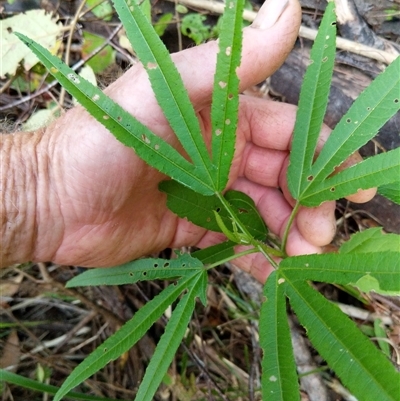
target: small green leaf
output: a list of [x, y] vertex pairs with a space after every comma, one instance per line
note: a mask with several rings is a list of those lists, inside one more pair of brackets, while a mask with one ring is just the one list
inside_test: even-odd
[[264, 295], [266, 299], [262, 306], [260, 314], [260, 345], [263, 350], [262, 371], [262, 386], [263, 400], [284, 401], [292, 401], [299, 400], [300, 396], [297, 376], [286, 310], [286, 299], [283, 289], [283, 280], [275, 270], [268, 278], [264, 288]]
[[290, 164], [288, 168], [288, 184], [290, 192], [295, 199], [299, 199], [304, 189], [309, 185], [311, 168], [327, 105], [329, 92], [335, 58], [336, 41], [336, 27], [335, 4], [333, 1], [328, 3], [326, 10], [318, 31], [317, 36], [311, 51], [311, 63], [307, 69], [302, 84], [292, 144], [292, 150], [290, 156]]
[[166, 13], [162, 15], [161, 15], [157, 22], [153, 24], [154, 29], [158, 36], [162, 37], [172, 20], [174, 16], [172, 13]]
[[[116, 53], [113, 48], [109, 45], [107, 45], [97, 54], [93, 57], [89, 59], [86, 63], [88, 65], [92, 68], [95, 73], [101, 73], [112, 64], [115, 62], [115, 57]], [[95, 34], [83, 30], [82, 58], [86, 57], [94, 50], [103, 44], [106, 40], [105, 38]]]
[[135, 0], [121, 1], [114, 0], [114, 6], [126, 30], [127, 36], [147, 73], [158, 103], [162, 109], [164, 114], [179, 140], [199, 172], [205, 177], [209, 186], [214, 187], [211, 176], [213, 169], [210, 156], [208, 152], [201, 132], [200, 125], [187, 91], [184, 86], [182, 79], [165, 46], [152, 27]]
[[181, 23], [181, 33], [194, 41], [197, 46], [211, 38], [212, 30], [212, 26], [204, 23], [207, 18], [206, 16], [198, 13], [189, 13], [182, 18]]
[[226, 4], [224, 13], [222, 17], [219, 41], [219, 51], [217, 57], [217, 63], [214, 84], [211, 114], [212, 128], [212, 160], [217, 169], [216, 178], [216, 189], [221, 192], [226, 186], [235, 149], [236, 133], [238, 118], [239, 92], [239, 79], [236, 72], [240, 64], [241, 56], [243, 10], [244, 6], [244, 0], [230, 0]]
[[390, 184], [382, 185], [380, 185], [378, 189], [378, 193], [384, 196], [393, 202], [397, 204], [400, 204], [400, 181], [397, 181]]
[[382, 351], [386, 356], [386, 357], [390, 359], [391, 357], [390, 348], [387, 336], [387, 333], [383, 323], [381, 319], [375, 319], [374, 322], [374, 333], [379, 346]]
[[176, 284], [172, 284], [137, 311], [133, 318], [126, 323], [114, 334], [110, 337], [73, 370], [61, 387], [54, 398], [54, 401], [60, 401], [62, 397], [75, 387], [81, 383], [110, 362], [116, 359], [125, 352], [129, 350], [148, 330], [153, 324], [178, 297], [184, 290], [192, 286], [193, 281], [197, 281], [197, 277], [202, 276], [205, 272], [197, 272], [191, 275], [180, 279]]
[[[217, 212], [223, 221], [224, 225], [231, 231], [233, 231], [232, 221], [230, 216], [216, 195], [210, 196], [203, 196], [183, 186], [177, 182], [171, 181], [164, 181], [159, 184], [159, 189], [167, 194], [167, 204], [168, 208], [180, 217], [185, 218], [197, 225], [212, 231], [222, 232], [216, 221], [213, 211]], [[245, 194], [238, 191], [228, 191], [224, 196], [233, 207], [239, 219], [243, 223], [254, 238], [262, 241], [265, 240], [268, 232], [264, 222], [258, 212], [253, 200]]]
[[398, 252], [400, 251], [400, 235], [383, 233], [381, 226], [376, 228], [371, 228], [361, 232], [352, 235], [350, 239], [344, 243], [342, 245], [339, 250], [340, 253], [360, 253], [383, 252], [387, 251]]
[[103, 125], [120, 141], [125, 145], [133, 148], [140, 158], [156, 169], [203, 194], [212, 194], [213, 192], [208, 173], [201, 173], [197, 166], [190, 163], [171, 146], [155, 134], [97, 88], [78, 75], [58, 58], [51, 55], [48, 51], [38, 44], [21, 34], [15, 33], [38, 57], [50, 72], [67, 91], [78, 100], [81, 105], [85, 107], [92, 116]]
[[90, 269], [67, 282], [66, 288], [81, 286], [110, 285], [116, 285], [131, 284], [139, 281], [160, 279], [162, 280], [180, 277], [184, 277], [203, 270], [203, 265], [199, 260], [192, 257], [188, 254], [181, 254], [178, 258], [169, 260], [157, 258], [149, 258], [136, 260], [122, 265], [109, 268]]
[[105, 21], [110, 21], [112, 17], [113, 12], [113, 8], [108, 0], [86, 0], [86, 5], [88, 8], [92, 8], [92, 13], [97, 17], [104, 20]]
[[326, 179], [320, 183], [315, 185], [310, 185], [306, 191], [302, 194], [301, 204], [307, 206], [317, 206], [323, 202], [329, 200], [335, 200], [355, 193], [359, 190], [372, 188], [382, 184], [388, 184], [398, 180], [400, 172], [400, 148], [395, 149], [369, 158], [340, 172], [333, 176]]
[[367, 253], [356, 253], [309, 255], [290, 257], [281, 262], [279, 269], [284, 275], [292, 280], [310, 280], [345, 285], [357, 283], [360, 279], [365, 280], [366, 276], [374, 279], [376, 283], [380, 286], [373, 289], [376, 291], [380, 290], [400, 293], [400, 252], [386, 251], [381, 252]]
[[286, 279], [285, 284], [285, 290], [291, 305], [302, 325], [306, 328], [309, 339], [320, 354], [357, 399], [365, 401], [398, 401], [400, 392], [400, 375], [383, 353], [376, 348], [361, 332], [349, 318], [341, 312], [339, 308], [328, 301], [320, 294], [311, 288], [307, 283], [300, 281], [293, 281], [283, 273]]
[[155, 393], [166, 373], [184, 336], [191, 318], [195, 305], [196, 296], [202, 299], [206, 298], [205, 289], [206, 291], [207, 277], [206, 272], [204, 272], [192, 278], [188, 292], [184, 295], [173, 312], [169, 321], [152, 357], [135, 398], [135, 401], [152, 401]]

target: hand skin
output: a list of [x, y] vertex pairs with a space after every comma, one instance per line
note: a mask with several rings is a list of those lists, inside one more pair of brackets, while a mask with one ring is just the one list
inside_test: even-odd
[[[157, 190], [159, 182], [167, 178], [140, 160], [132, 150], [122, 145], [81, 107], [74, 107], [46, 129], [38, 132], [1, 135], [1, 262], [2, 266], [29, 261], [52, 261], [56, 263], [94, 267], [117, 265], [170, 247], [195, 246], [204, 247], [223, 241], [221, 234], [209, 232], [177, 217], [166, 208], [166, 196]], [[285, 179], [296, 108], [290, 105], [244, 96], [240, 99], [239, 122], [235, 155], [230, 175], [229, 188], [241, 190], [252, 197], [271, 231], [278, 235], [282, 235], [293, 205], [293, 200], [288, 193]], [[297, 0], [290, 0], [284, 9], [282, 0], [269, 0], [263, 7], [252, 26], [245, 29], [241, 67], [238, 72], [243, 90], [256, 84], [272, 74], [284, 61], [296, 40], [302, 12]], [[167, 123], [154, 97], [144, 69], [138, 63], [106, 89], [106, 93], [147, 126], [174, 146], [179, 148], [177, 140]], [[181, 74], [199, 118], [206, 142], [210, 140], [210, 106], [217, 48], [217, 42], [209, 43], [174, 54], [173, 59]], [[335, 231], [334, 202], [328, 202], [317, 208], [300, 210], [289, 235], [287, 251], [290, 255], [316, 253], [333, 239]], [[236, 259], [235, 264], [249, 272], [261, 282], [265, 281], [272, 268], [260, 253]], [[374, 195], [374, 191], [364, 191], [352, 196], [352, 201], [366, 202]], [[329, 129], [325, 126], [321, 134], [322, 142], [329, 134]]]

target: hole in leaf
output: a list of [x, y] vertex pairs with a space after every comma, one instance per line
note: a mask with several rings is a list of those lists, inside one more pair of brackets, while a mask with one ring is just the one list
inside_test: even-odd
[[335, 21], [331, 23], [332, 26], [336, 26], [337, 24]]
[[217, 136], [221, 135], [222, 131], [221, 129], [217, 129], [215, 132], [216, 137]]
[[331, 192], [335, 192], [335, 187], [333, 187], [331, 188], [330, 189]]
[[216, 211], [218, 214], [221, 210], [221, 208], [219, 207], [218, 208], [217, 206]]
[[226, 119], [225, 122], [226, 125], [230, 125], [231, 121], [230, 119]]
[[71, 73], [66, 76], [73, 82], [77, 84], [80, 83], [80, 79], [75, 74]]
[[109, 118], [109, 116], [108, 115], [104, 115], [103, 118], [104, 120], [108, 120]]
[[143, 133], [141, 137], [142, 139], [145, 143], [150, 144], [150, 139], [145, 135]]
[[147, 69], [151, 69], [150, 70], [158, 68], [157, 67], [157, 63], [149, 62], [147, 64]]
[[246, 214], [250, 212], [248, 210], [243, 208], [240, 208], [238, 209], [239, 213], [243, 214], [241, 213], [246, 213]]
[[222, 89], [226, 87], [227, 83], [225, 82], [221, 81], [220, 80], [219, 85]]
[[277, 380], [277, 377], [273, 375], [274, 376], [270, 376], [269, 379], [269, 381], [274, 382], [278, 381]]
[[347, 119], [346, 120], [347, 123], [351, 123], [351, 119], [349, 118]]
[[230, 93], [229, 95], [228, 93], [228, 100], [232, 100], [234, 96], [232, 96], [234, 95]]
[[367, 111], [370, 111], [371, 109], [371, 107], [367, 107]]
[[232, 50], [231, 46], [229, 46], [227, 47], [225, 52], [226, 56], [230, 56], [231, 54], [231, 50]]
[[107, 348], [105, 348], [104, 347], [103, 352], [107, 352]]
[[147, 274], [147, 272], [145, 271], [141, 273], [143, 274], [141, 275], [146, 276]]
[[399, 99], [397, 97], [395, 100], [394, 98], [394, 103], [399, 103]]
[[93, 101], [95, 101], [99, 100], [100, 96], [99, 94], [95, 94], [92, 98]]
[[12, 27], [7, 27], [7, 32], [11, 34], [13, 31]]
[[328, 62], [328, 57], [327, 56], [323, 58], [322, 61], [324, 64], [327, 60]]
[[326, 40], [327, 40], [331, 37], [329, 35], [326, 35]]
[[278, 281], [278, 284], [281, 284], [285, 282], [285, 279], [284, 278], [280, 278]]
[[157, 152], [160, 148], [160, 147], [157, 143], [154, 147], [156, 151], [157, 149]]
[[156, 268], [159, 266], [158, 263], [154, 263], [153, 267]]
[[129, 276], [133, 277], [131, 276], [135, 275], [131, 272], [129, 274]]
[[169, 262], [165, 262], [163, 267], [167, 268], [168, 266], [169, 268], [170, 264]]
[[122, 117], [120, 116], [118, 116], [117, 119], [120, 123], [122, 121]]
[[186, 263], [182, 263], [182, 268], [186, 267]]
[[308, 182], [309, 181], [312, 181], [314, 177], [311, 175], [307, 177]]

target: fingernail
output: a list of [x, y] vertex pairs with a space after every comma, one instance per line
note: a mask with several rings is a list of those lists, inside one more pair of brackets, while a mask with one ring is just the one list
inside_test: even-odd
[[272, 27], [278, 20], [286, 8], [290, 0], [266, 0], [265, 2], [259, 11], [256, 17], [251, 26], [254, 28], [263, 30]]

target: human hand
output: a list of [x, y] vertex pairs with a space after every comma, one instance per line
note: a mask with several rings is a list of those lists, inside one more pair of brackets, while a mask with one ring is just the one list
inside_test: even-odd
[[[49, 188], [57, 199], [57, 204], [52, 204], [46, 216], [47, 223], [52, 229], [51, 242], [38, 241], [34, 256], [35, 260], [51, 260], [57, 263], [87, 266], [109, 266], [118, 264], [171, 247], [176, 248], [193, 245], [201, 247], [215, 244], [223, 239], [220, 234], [209, 232], [177, 217], [167, 209], [165, 195], [158, 191], [158, 183], [166, 178], [138, 158], [132, 150], [122, 145], [102, 126], [89, 116], [85, 110], [78, 107], [69, 111], [44, 133], [42, 142], [46, 143], [50, 159]], [[243, 191], [252, 197], [271, 231], [281, 236], [294, 204], [286, 188], [286, 170], [296, 110], [294, 106], [243, 96], [240, 101], [239, 122], [235, 155], [230, 174], [229, 187]], [[282, 64], [296, 39], [300, 22], [301, 11], [297, 0], [283, 1], [269, 0], [263, 7], [252, 27], [245, 28], [241, 66], [238, 72], [243, 90], [261, 81], [270, 75]], [[104, 91], [111, 97], [157, 134], [179, 149], [178, 143], [154, 97], [144, 69], [138, 63]], [[206, 142], [210, 141], [210, 106], [217, 51], [216, 41], [174, 54], [173, 59], [180, 72], [198, 116]], [[315, 253], [332, 240], [335, 231], [334, 202], [328, 202], [317, 208], [300, 210], [289, 236], [287, 250], [289, 254]], [[272, 268], [259, 253], [237, 259], [237, 264], [261, 281], [265, 281]], [[359, 193], [355, 200], [366, 200], [371, 194]], [[322, 138], [330, 134], [326, 126], [322, 133]]]

